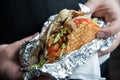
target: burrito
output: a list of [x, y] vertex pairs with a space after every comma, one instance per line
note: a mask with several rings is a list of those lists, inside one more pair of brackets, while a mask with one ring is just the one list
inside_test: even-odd
[[35, 77], [39, 77], [41, 75], [45, 75], [49, 76], [54, 77], [57, 79], [64, 79], [69, 78], [72, 74], [73, 71], [79, 66], [83, 65], [90, 57], [91, 56], [97, 53], [98, 50], [101, 50], [102, 47], [105, 48], [109, 46], [113, 39], [113, 37], [111, 37], [108, 39], [107, 40], [95, 38], [97, 33], [100, 29], [101, 28], [105, 27], [106, 23], [100, 19], [100, 20], [97, 18], [91, 18], [91, 14], [88, 8], [85, 6], [81, 4], [80, 5], [80, 9], [81, 11], [72, 10], [64, 9], [60, 11], [57, 15], [50, 16], [50, 18], [45, 22], [40, 34], [33, 39], [27, 42], [21, 46], [19, 54], [20, 61], [21, 65], [21, 69], [24, 73], [24, 78], [25, 80], [29, 80]]
[[41, 67], [46, 63], [53, 63], [58, 61], [64, 56], [72, 52], [73, 51], [80, 49], [83, 45], [88, 43], [93, 40], [96, 36], [97, 32], [101, 29], [99, 27], [87, 14], [79, 12], [80, 11], [64, 9], [62, 10], [61, 10], [55, 19], [54, 19], [46, 30], [41, 39], [40, 40], [41, 43], [39, 45], [36, 49], [31, 56], [30, 60], [29, 65], [33, 66], [37, 64], [37, 66]]
[[64, 9], [60, 11], [58, 15], [54, 20], [49, 26], [49, 28], [46, 33], [46, 39], [42, 41], [46, 41], [43, 43], [45, 44], [44, 48], [44, 52], [41, 54], [44, 54], [44, 60], [42, 55], [42, 59], [40, 59], [41, 62], [40, 63], [46, 62], [48, 63], [52, 63], [58, 61], [62, 58], [63, 55], [66, 55], [73, 51], [80, 49], [84, 44], [88, 43], [93, 40], [96, 36], [96, 33], [100, 30], [99, 26], [92, 21], [90, 17], [89, 17], [85, 14], [75, 10], [72, 10]]

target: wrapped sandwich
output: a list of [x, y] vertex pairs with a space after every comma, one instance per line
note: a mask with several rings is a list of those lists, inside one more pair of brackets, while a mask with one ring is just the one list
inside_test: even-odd
[[[65, 9], [61, 10], [58, 14], [50, 17], [52, 19], [48, 19], [42, 29], [41, 33], [36, 37], [32, 40], [27, 42], [23, 45], [21, 46], [20, 53], [20, 58], [22, 67], [21, 68], [24, 73], [25, 77], [24, 75], [25, 80], [27, 80], [31, 79], [35, 77], [38, 77], [43, 74], [44, 76], [46, 72], [47, 73], [51, 75], [57, 79], [63, 79], [70, 76], [71, 75], [73, 70], [74, 70], [79, 66], [84, 64], [89, 58], [91, 56], [96, 53], [99, 50], [103, 47], [101, 46], [107, 47], [109, 46], [108, 43], [112, 42], [113, 39], [104, 40], [102, 39], [97, 39], [96, 36], [97, 32], [100, 30], [100, 26], [101, 28], [105, 26], [105, 25], [104, 21], [100, 21], [95, 18], [92, 19], [91, 16], [90, 10], [85, 6], [81, 4], [80, 3], [80, 7], [81, 11], [71, 10]], [[88, 10], [88, 14], [87, 12]]]
[[96, 37], [96, 33], [98, 32], [100, 28], [96, 24], [92, 22], [92, 20], [83, 13], [80, 13], [79, 11], [63, 9], [63, 10], [60, 11], [57, 17], [52, 23], [50, 26], [50, 27], [48, 31], [46, 40], [45, 44], [46, 42], [46, 48], [45, 46], [46, 50], [46, 57], [48, 60], [48, 62], [54, 62], [60, 60], [60, 58], [64, 55], [76, 50], [80, 49], [82, 45], [83, 45], [90, 42], [91, 41]]
[[65, 9], [61, 10], [57, 16], [52, 22], [46, 30], [44, 34], [41, 39], [40, 38], [41, 43], [38, 47], [34, 52], [30, 60], [30, 65], [37, 64], [41, 67], [43, 64], [48, 63], [52, 63], [58, 61], [62, 58], [62, 56], [66, 55], [72, 52], [73, 51], [80, 49], [84, 44], [88, 43], [93, 40], [96, 36], [97, 32], [100, 30], [99, 26], [92, 21], [90, 17], [89, 17], [85, 14], [78, 11], [72, 10]]

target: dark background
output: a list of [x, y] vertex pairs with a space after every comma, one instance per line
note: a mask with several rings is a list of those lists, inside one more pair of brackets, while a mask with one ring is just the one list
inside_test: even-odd
[[23, 38], [31, 35], [37, 32], [40, 32], [44, 22], [50, 17], [48, 16], [50, 16], [59, 12], [60, 10], [65, 8], [78, 10], [79, 8], [78, 3], [85, 3], [86, 0], [4, 0], [4, 2], [0, 4], [5, 4], [3, 5], [1, 10], [2, 14], [0, 18], [1, 18], [2, 23], [0, 23], [0, 44], [6, 43], [10, 43]]

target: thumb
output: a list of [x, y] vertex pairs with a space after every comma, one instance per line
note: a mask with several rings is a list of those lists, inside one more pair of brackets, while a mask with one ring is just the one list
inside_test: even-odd
[[102, 29], [98, 32], [97, 37], [100, 38], [106, 38], [112, 35], [114, 35], [118, 32], [119, 32], [120, 29], [119, 24], [120, 26], [119, 20], [114, 20], [116, 21], [111, 22], [109, 26], [108, 24], [108, 27]]
[[85, 4], [86, 6], [90, 8], [91, 12], [94, 13], [96, 9], [100, 4], [100, 0], [88, 0]]
[[8, 49], [9, 52], [8, 57], [12, 59], [13, 59], [17, 56], [16, 52], [17, 53], [21, 45], [25, 43], [27, 41], [32, 39], [40, 33], [37, 33], [33, 35], [23, 39], [15, 42], [8, 45], [7, 47], [9, 50]]
[[23, 44], [27, 41], [31, 40], [39, 34], [40, 33], [35, 33], [35, 34], [28, 37], [22, 39], [11, 44], [12, 48], [13, 46], [15, 50], [15, 47], [17, 49]]

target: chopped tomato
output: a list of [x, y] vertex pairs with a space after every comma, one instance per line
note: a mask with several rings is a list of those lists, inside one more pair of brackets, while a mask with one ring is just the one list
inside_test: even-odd
[[76, 25], [80, 24], [79, 19], [75, 19], [74, 22]]
[[[49, 62], [50, 63], [55, 62], [54, 56], [53, 55], [49, 55], [48, 57], [47, 55], [47, 58]], [[53, 52], [53, 54], [54, 54], [54, 53]]]
[[56, 55], [57, 57], [57, 52], [55, 51], [50, 53], [49, 52], [48, 57], [51, 58], [53, 57], [53, 59]]
[[85, 18], [78, 18], [74, 20], [74, 22], [77, 26], [78, 25], [80, 24], [84, 21], [88, 23], [92, 23], [91, 22], [89, 19]]
[[53, 51], [57, 51], [59, 48], [59, 44], [57, 42], [56, 44], [50, 47], [49, 49]]
[[48, 54], [49, 58], [50, 56], [54, 58], [55, 56], [59, 56], [60, 54], [61, 48], [60, 48], [56, 51], [54, 51]]
[[59, 52], [59, 48], [60, 50], [59, 46], [60, 47], [58, 43], [56, 43], [56, 44], [49, 48], [48, 49], [48, 55], [53, 55], [53, 56], [58, 54]]
[[54, 52], [48, 53], [47, 57], [49, 61], [49, 62], [53, 62], [54, 60], [54, 58], [57, 54], [55, 51]]
[[61, 48], [59, 48], [57, 52], [57, 56], [59, 56], [61, 51]]
[[50, 53], [48, 53], [48, 57], [47, 55], [49, 62], [54, 62], [58, 59], [55, 58], [60, 56], [61, 48], [60, 48], [56, 51], [54, 51]]

